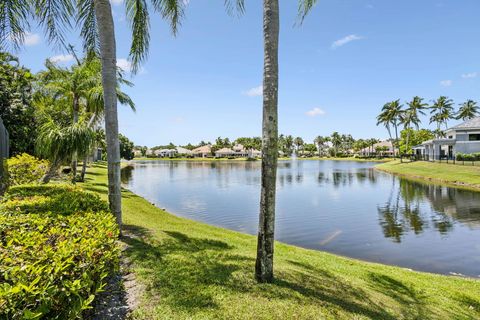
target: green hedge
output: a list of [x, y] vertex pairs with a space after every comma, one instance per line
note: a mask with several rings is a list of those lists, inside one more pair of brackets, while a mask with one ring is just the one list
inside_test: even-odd
[[63, 186], [19, 186], [11, 189], [0, 205], [0, 319], [72, 319], [80, 317], [85, 309], [89, 308], [97, 292], [104, 287], [107, 275], [117, 267], [119, 252], [116, 242], [118, 231], [114, 218], [107, 210], [107, 204], [96, 196], [76, 188]]
[[38, 182], [46, 172], [49, 166], [49, 162], [45, 160], [41, 160], [34, 157], [28, 154], [24, 153], [11, 158], [9, 158], [6, 162], [8, 173], [8, 182], [9, 186], [25, 184], [34, 183]]
[[461, 161], [480, 161], [480, 153], [475, 153], [467, 154], [457, 153], [456, 156], [456, 160]]

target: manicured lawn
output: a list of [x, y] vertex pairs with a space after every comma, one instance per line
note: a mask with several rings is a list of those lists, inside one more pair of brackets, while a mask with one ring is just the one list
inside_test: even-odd
[[[480, 319], [480, 281], [476, 280], [414, 272], [406, 269], [364, 262], [317, 251], [308, 250], [280, 243], [276, 244], [275, 268], [276, 280], [271, 284], [256, 284], [253, 275], [256, 246], [255, 237], [177, 217], [155, 207], [142, 198], [124, 189], [123, 195], [124, 229], [129, 236], [124, 241], [130, 246], [125, 255], [133, 260], [133, 270], [146, 289], [139, 307], [132, 316], [137, 319], [390, 319]], [[89, 169], [88, 179], [83, 185], [85, 189], [97, 192], [103, 197], [107, 196], [106, 169], [103, 165]]]
[[422, 161], [401, 163], [397, 160], [392, 162], [384, 163], [376, 166], [377, 169], [401, 175], [403, 176], [425, 180], [430, 180], [436, 182], [450, 184], [458, 186], [463, 186], [471, 188], [480, 189], [480, 167], [457, 164], [435, 163]]

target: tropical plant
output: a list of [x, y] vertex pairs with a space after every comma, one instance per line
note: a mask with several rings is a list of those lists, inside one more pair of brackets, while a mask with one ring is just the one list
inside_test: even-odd
[[34, 77], [29, 70], [19, 65], [18, 59], [10, 54], [0, 52], [0, 116], [6, 129], [9, 133], [9, 149], [11, 155], [15, 155], [23, 153], [28, 153], [32, 154], [34, 150], [35, 139], [37, 127], [37, 123], [35, 119], [35, 110], [32, 104], [32, 88]]
[[468, 120], [477, 117], [479, 114], [479, 108], [476, 101], [472, 100], [467, 100], [467, 101], [460, 105], [460, 107], [457, 113], [455, 118], [458, 120]]
[[293, 142], [295, 146], [296, 154], [299, 155], [302, 150], [304, 143], [303, 139], [300, 137], [296, 137]]
[[[410, 128], [414, 127], [418, 130], [421, 122], [419, 116], [421, 115], [425, 115], [425, 110], [428, 106], [428, 104], [424, 103], [422, 98], [415, 96], [411, 101], [407, 103], [408, 107], [401, 113], [400, 118], [400, 122], [404, 127], [404, 129], [412, 129]], [[410, 145], [409, 143], [410, 137], [409, 135], [411, 131], [409, 130], [407, 132], [406, 147], [405, 152], [410, 152]]]
[[316, 145], [318, 153], [318, 156], [320, 156], [324, 155], [327, 142], [329, 141], [329, 137], [317, 136], [314, 140], [314, 144]]
[[445, 96], [440, 96], [437, 100], [433, 101], [430, 107], [430, 112], [431, 116], [430, 119], [430, 123], [437, 123], [437, 131], [440, 131], [441, 124], [445, 124], [446, 129], [448, 125], [448, 121], [453, 117], [454, 110], [453, 105], [453, 100]]
[[89, 152], [94, 142], [94, 131], [83, 123], [77, 123], [66, 127], [60, 126], [51, 119], [45, 122], [39, 129], [39, 134], [36, 141], [36, 153], [50, 161], [50, 166], [46, 174], [42, 177], [41, 181], [47, 184], [57, 171], [59, 167], [63, 162], [71, 160], [73, 154], [75, 154], [83, 156]]
[[29, 184], [38, 183], [43, 176], [46, 172], [48, 168], [48, 161], [35, 158], [35, 157], [25, 153], [9, 158], [6, 162], [8, 170], [8, 185], [11, 186], [25, 184]]
[[330, 138], [330, 140], [332, 144], [334, 152], [334, 156], [336, 157], [338, 153], [342, 143], [342, 139], [341, 135], [337, 132], [333, 132]]
[[[0, 5], [0, 24], [4, 27], [0, 28], [0, 45], [4, 47], [11, 43], [18, 48], [23, 42], [25, 34], [29, 29], [29, 21], [30, 13], [34, 11], [34, 16], [44, 28], [49, 40], [54, 41], [64, 46], [65, 42], [63, 32], [71, 23], [74, 18], [81, 29], [80, 34], [83, 39], [86, 52], [98, 52], [102, 62], [102, 76], [105, 110], [105, 127], [107, 146], [109, 197], [110, 208], [116, 217], [118, 225], [122, 225], [121, 202], [120, 157], [118, 134], [117, 99], [116, 94], [117, 81], [116, 76], [116, 47], [112, 8], [109, 0], [79, 0], [75, 2], [69, 0], [49, 1], [16, 1], [2, 1]], [[130, 0], [124, 0], [127, 17], [131, 24], [132, 38], [130, 49], [130, 58], [132, 62], [132, 72], [138, 71], [140, 63], [147, 58], [150, 39], [149, 32], [149, 8], [146, 1]], [[178, 26], [183, 15], [185, 2], [180, 0], [163, 1], [151, 0], [151, 7], [154, 11], [159, 13], [170, 25], [172, 32], [176, 34]]]
[[[278, 55], [279, 33], [279, 0], [263, 0], [263, 28], [264, 50], [263, 95], [262, 154], [261, 177], [261, 191], [257, 254], [255, 272], [256, 279], [260, 282], [271, 282], [273, 278], [274, 229], [275, 223], [276, 177], [278, 154]], [[317, 0], [299, 0], [299, 22], [301, 23], [307, 14], [314, 5]], [[237, 5], [243, 10], [243, 0], [237, 0]]]
[[[393, 127], [395, 134], [395, 139], [393, 145], [395, 149], [396, 146], [398, 151], [398, 138], [399, 140], [398, 131], [398, 126], [400, 125], [402, 112], [402, 106], [399, 99], [386, 103], [382, 108], [382, 112], [377, 116], [377, 126], [381, 124], [384, 125], [388, 132], [390, 139], [393, 140], [391, 129], [391, 125]], [[394, 149], [394, 155], [394, 157], [396, 153]]]

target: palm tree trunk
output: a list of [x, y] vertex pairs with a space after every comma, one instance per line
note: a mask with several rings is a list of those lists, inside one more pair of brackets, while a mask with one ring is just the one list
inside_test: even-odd
[[[78, 96], [74, 94], [73, 101], [73, 122], [74, 124], [78, 123], [79, 117], [79, 100]], [[77, 170], [77, 155], [75, 152], [72, 156], [72, 164], [71, 162], [72, 173], [73, 179], [72, 177], [72, 181], [74, 184], [76, 180]]]
[[279, 7], [278, 0], [264, 0], [263, 13], [264, 51], [263, 107], [263, 120], [262, 133], [263, 137], [262, 146], [262, 170], [261, 193], [258, 238], [256, 263], [255, 270], [255, 275], [258, 282], [271, 282], [273, 278], [274, 231], [275, 223], [275, 212], [276, 178], [278, 151], [278, 51], [279, 25]]
[[[394, 125], [395, 129], [395, 138], [396, 136], [395, 144], [397, 147], [398, 156], [400, 154], [399, 143], [398, 134], [398, 130], [396, 122]], [[394, 159], [395, 157], [395, 147], [394, 149]]]
[[61, 163], [57, 160], [55, 160], [51, 162], [49, 168], [42, 178], [41, 177], [40, 182], [44, 184], [48, 183], [51, 179], [57, 172], [59, 168], [60, 164]]
[[102, 66], [102, 81], [104, 94], [105, 114], [105, 129], [107, 149], [109, 202], [110, 208], [115, 217], [120, 230], [122, 225], [121, 194], [120, 165], [120, 154], [118, 134], [117, 100], [116, 93], [116, 48], [114, 26], [111, 7], [109, 0], [95, 0], [95, 11], [98, 28]]

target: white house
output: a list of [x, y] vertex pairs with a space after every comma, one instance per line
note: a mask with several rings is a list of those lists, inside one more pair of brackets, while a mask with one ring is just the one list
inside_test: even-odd
[[203, 158], [210, 157], [211, 155], [211, 145], [205, 145], [192, 150], [194, 157], [199, 157]]
[[228, 148], [222, 148], [216, 151], [215, 152], [215, 157], [219, 158], [224, 157], [232, 157], [236, 154], [235, 153], [232, 149]]
[[176, 149], [162, 149], [158, 150], [155, 150], [154, 153], [157, 157], [174, 157], [176, 155], [177, 151]]
[[419, 145], [415, 146], [412, 148], [417, 155], [429, 160], [436, 160], [446, 158], [452, 159], [459, 153], [468, 154], [480, 152], [480, 117], [476, 117], [450, 128], [445, 131], [445, 138], [439, 138], [426, 141]]
[[359, 154], [363, 156], [367, 156], [380, 154], [384, 156], [393, 156], [397, 151], [396, 149], [395, 151], [391, 141], [386, 140], [378, 143], [376, 143], [372, 146], [364, 148], [359, 151]]
[[176, 151], [178, 155], [191, 156], [193, 156], [193, 151], [179, 146], [177, 148], [176, 146]]

